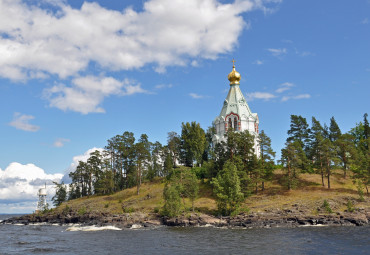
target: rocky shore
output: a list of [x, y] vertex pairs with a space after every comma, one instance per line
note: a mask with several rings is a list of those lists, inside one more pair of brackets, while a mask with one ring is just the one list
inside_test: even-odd
[[2, 224], [32, 224], [36, 223], [59, 224], [63, 225], [72, 223], [85, 225], [108, 226], [113, 226], [121, 228], [130, 228], [134, 226], [145, 227], [153, 227], [162, 225], [184, 227], [201, 226], [227, 227], [232, 228], [236, 227], [249, 228], [295, 227], [308, 226], [362, 226], [370, 224], [370, 212], [363, 209], [352, 212], [333, 213], [327, 214], [309, 215], [289, 210], [279, 210], [272, 212], [249, 213], [249, 214], [243, 213], [233, 217], [217, 217], [205, 214], [193, 213], [189, 213], [172, 218], [164, 217], [154, 213], [150, 214], [137, 212], [114, 215], [95, 213], [88, 213], [81, 215], [76, 213], [60, 214], [31, 214], [9, 219], [2, 222]]

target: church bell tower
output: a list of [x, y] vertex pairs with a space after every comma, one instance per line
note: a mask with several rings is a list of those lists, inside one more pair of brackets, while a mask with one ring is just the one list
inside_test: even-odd
[[245, 98], [240, 89], [240, 81], [241, 77], [240, 73], [236, 71], [235, 66], [235, 60], [233, 60], [233, 67], [232, 71], [228, 74], [228, 79], [230, 82], [230, 88], [227, 96], [224, 102], [219, 116], [215, 118], [214, 123], [215, 128], [216, 132], [213, 138], [213, 143], [215, 144], [222, 141], [226, 141], [225, 135], [229, 129], [239, 132], [243, 131], [248, 130], [250, 134], [254, 136], [254, 149], [255, 153], [259, 158], [260, 152], [260, 148], [258, 142], [258, 136], [259, 132], [258, 128], [259, 124], [259, 121], [257, 113], [252, 113], [249, 107]]

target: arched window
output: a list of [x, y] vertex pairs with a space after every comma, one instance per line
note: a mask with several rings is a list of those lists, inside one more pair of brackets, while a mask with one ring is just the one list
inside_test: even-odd
[[229, 129], [233, 130], [232, 129], [232, 121], [230, 117], [229, 119]]
[[238, 127], [237, 118], [234, 118], [234, 130], [237, 131], [238, 129]]

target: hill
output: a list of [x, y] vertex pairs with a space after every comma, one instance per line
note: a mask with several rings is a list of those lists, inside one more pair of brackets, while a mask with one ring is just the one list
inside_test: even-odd
[[46, 212], [30, 215], [17, 220], [26, 224], [32, 222], [67, 223], [79, 223], [99, 225], [117, 225], [123, 227], [130, 227], [135, 224], [140, 224], [146, 226], [165, 224], [166, 225], [181, 225], [179, 226], [210, 224], [222, 226], [255, 226], [260, 227], [276, 225], [286, 226], [323, 224], [356, 225], [368, 224], [370, 220], [370, 198], [365, 195], [364, 201], [360, 201], [357, 189], [350, 178], [344, 179], [340, 170], [334, 171], [332, 178], [332, 189], [322, 188], [320, 175], [314, 174], [301, 174], [296, 189], [288, 191], [282, 184], [282, 174], [281, 170], [276, 170], [272, 180], [265, 184], [265, 190], [247, 197], [242, 204], [239, 214], [234, 217], [224, 217], [220, 218], [217, 212], [217, 204], [212, 192], [212, 188], [208, 181], [198, 183], [200, 187], [199, 196], [195, 201], [195, 213], [191, 212], [191, 202], [185, 198], [185, 211], [181, 216], [170, 219], [161, 215], [161, 210], [164, 203], [163, 196], [164, 180], [160, 178], [142, 184], [139, 196], [136, 192], [136, 187], [105, 196], [95, 196], [85, 197], [65, 202], [58, 207]]

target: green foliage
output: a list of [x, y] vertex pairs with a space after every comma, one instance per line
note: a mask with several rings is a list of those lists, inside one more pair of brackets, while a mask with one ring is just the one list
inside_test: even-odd
[[359, 180], [356, 181], [357, 192], [358, 190], [359, 200], [361, 201], [365, 201], [364, 196], [363, 185], [361, 181]]
[[334, 117], [333, 116], [330, 120], [329, 134], [329, 138], [331, 142], [334, 142], [338, 140], [342, 134], [340, 129]]
[[333, 212], [331, 208], [330, 207], [329, 202], [328, 204], [327, 200], [324, 200], [322, 207], [324, 208], [327, 213], [332, 213]]
[[298, 141], [303, 149], [307, 152], [308, 150], [309, 138], [310, 130], [306, 118], [303, 117], [299, 115], [291, 115], [291, 121], [290, 128], [287, 132], [289, 136], [288, 135], [287, 142], [289, 142]]
[[165, 187], [164, 188], [163, 195], [165, 202], [163, 208], [163, 215], [171, 217], [177, 216], [180, 212], [181, 207], [180, 188], [176, 183], [166, 183]]
[[194, 160], [199, 164], [201, 163], [203, 154], [205, 150], [206, 146], [206, 138], [204, 130], [200, 127], [200, 123], [192, 122], [191, 123], [187, 122], [188, 123], [182, 123], [181, 142], [181, 148], [182, 152], [181, 154], [182, 162], [187, 166], [193, 166]]
[[351, 200], [350, 199], [347, 203], [347, 211], [350, 212], [354, 212], [355, 210], [355, 208]]
[[79, 208], [78, 213], [77, 211], [78, 215], [82, 216], [86, 214], [87, 210], [86, 207], [82, 206], [84, 207]]
[[107, 203], [104, 205], [104, 208], [108, 208], [110, 205], [111, 204]]
[[296, 141], [286, 143], [286, 147], [281, 150], [281, 163], [282, 163], [284, 167], [283, 169], [285, 173], [284, 180], [288, 190], [292, 189], [296, 186], [299, 175], [300, 169], [301, 164], [302, 166], [302, 161], [306, 160], [304, 152], [301, 146], [301, 144], [298, 140], [294, 140]]
[[[172, 171], [167, 180], [164, 188], [163, 195], [165, 202], [163, 209], [163, 214], [171, 217], [175, 216], [179, 214], [182, 206], [185, 210], [185, 202], [184, 198], [189, 198], [192, 204], [192, 209], [194, 212], [194, 200], [198, 197], [199, 189], [198, 179], [192, 169], [184, 167], [180, 167]], [[181, 200], [183, 201], [183, 205], [181, 205]]]
[[67, 200], [67, 191], [63, 181], [60, 185], [59, 183], [53, 182], [56, 186], [56, 192], [52, 199], [54, 206], [59, 206], [59, 205]]
[[213, 191], [217, 198], [217, 204], [219, 212], [224, 215], [229, 215], [237, 210], [245, 197], [241, 191], [240, 182], [237, 172], [236, 166], [230, 161], [225, 163], [224, 167], [221, 172], [217, 176], [217, 177], [212, 179]]

